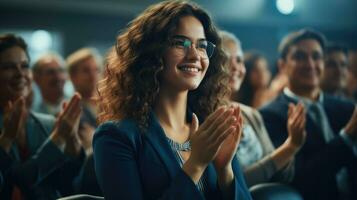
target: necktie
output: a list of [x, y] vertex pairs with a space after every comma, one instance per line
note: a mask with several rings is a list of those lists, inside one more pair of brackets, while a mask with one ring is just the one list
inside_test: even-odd
[[320, 104], [322, 103], [311, 103], [309, 107], [309, 113], [311, 116], [315, 123], [319, 128], [322, 133], [325, 140], [327, 142], [331, 141], [334, 137], [334, 134], [331, 128], [329, 123], [322, 105]]

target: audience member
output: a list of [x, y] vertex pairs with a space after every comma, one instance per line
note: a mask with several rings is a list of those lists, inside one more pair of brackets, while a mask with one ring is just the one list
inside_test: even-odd
[[96, 112], [97, 114], [96, 105], [94, 99], [96, 95], [97, 90], [96, 86], [97, 82], [100, 77], [100, 73], [102, 70], [102, 62], [101, 58], [99, 54], [95, 49], [91, 48], [83, 48], [71, 54], [67, 59], [67, 64], [69, 75], [75, 89], [82, 97], [82, 106], [83, 110], [82, 117], [82, 121], [93, 127], [96, 127]]
[[64, 62], [63, 58], [57, 54], [53, 53], [47, 53], [39, 58], [34, 64], [33, 69], [34, 81], [38, 86], [40, 90], [41, 94], [41, 102], [35, 102], [33, 109], [34, 111], [47, 114], [53, 115], [57, 115], [61, 110], [61, 106], [64, 99], [64, 85], [67, 78], [66, 76]]
[[[130, 23], [128, 27], [117, 38], [117, 42], [110, 54], [104, 79], [99, 86], [100, 123], [94, 138], [94, 154], [97, 177], [106, 199], [247, 199], [251, 199], [238, 163], [234, 155], [238, 147], [242, 123], [239, 107], [230, 108], [223, 106], [225, 96], [229, 94], [226, 87], [227, 77], [223, 70], [224, 56], [218, 34], [210, 18], [206, 12], [194, 4], [182, 1], [165, 1], [150, 7]], [[202, 123], [199, 126], [198, 117]]]
[[73, 179], [72, 173], [78, 173], [81, 160], [80, 152], [81, 148], [76, 139], [80, 113], [79, 103], [80, 95], [75, 95], [60, 114], [56, 122], [53, 116], [36, 113], [29, 110], [29, 105], [24, 101], [28, 100], [31, 93], [31, 72], [29, 66], [29, 58], [27, 50], [27, 46], [23, 39], [12, 34], [0, 35], [0, 83], [2, 87], [0, 87], [0, 174], [2, 174], [4, 179], [4, 184], [0, 192], [0, 199], [54, 199], [64, 195], [68, 195], [71, 191], [71, 187], [68, 180]]
[[348, 70], [349, 72], [347, 78], [347, 84], [346, 91], [347, 97], [351, 99], [355, 102], [357, 102], [357, 49], [355, 48], [353, 48], [349, 50], [348, 57]]
[[273, 88], [270, 87], [271, 75], [269, 68], [267, 59], [261, 54], [256, 52], [249, 52], [245, 55], [244, 62], [246, 69], [246, 74], [245, 78], [242, 83], [241, 88], [238, 92], [236, 100], [254, 108], [258, 108], [266, 104], [277, 96], [282, 89], [277, 87], [278, 85], [276, 80]]
[[97, 82], [100, 77], [100, 73], [102, 70], [102, 60], [96, 49], [90, 48], [82, 48], [69, 55], [66, 61], [67, 63], [67, 68], [70, 78], [75, 89], [82, 97], [81, 103], [82, 113], [79, 131], [79, 135], [83, 146], [86, 152], [87, 157], [82, 167], [81, 173], [77, 177], [74, 182], [74, 186], [77, 192], [93, 195], [102, 195], [102, 193], [96, 179], [94, 167], [94, 161], [92, 153], [92, 141], [94, 132], [97, 125], [96, 121], [97, 111], [95, 100], [97, 89]]
[[[289, 106], [289, 121], [287, 125], [289, 134], [287, 139], [282, 145], [275, 149], [269, 137], [261, 116], [258, 111], [253, 108], [236, 102], [232, 99], [231, 100], [233, 104], [239, 104], [242, 114], [244, 120], [243, 125], [243, 133], [239, 147], [237, 152], [237, 156], [244, 170], [244, 173], [248, 186], [252, 186], [256, 184], [275, 181], [282, 182], [288, 182], [292, 180], [294, 173], [293, 163], [294, 157], [303, 144], [306, 136], [304, 131], [305, 115], [305, 111], [303, 105], [294, 106], [293, 104]], [[240, 42], [233, 34], [223, 31], [220, 34], [222, 39], [223, 47], [229, 57], [229, 64], [227, 65], [230, 75], [230, 86], [233, 92], [237, 92], [239, 89], [245, 74], [245, 68], [243, 60], [243, 53]]]
[[261, 109], [261, 113], [265, 122], [266, 126], [274, 145], [278, 146], [285, 142], [288, 135], [288, 129], [286, 125], [288, 120], [288, 116], [286, 112], [290, 103], [303, 102], [307, 110], [306, 123], [306, 142], [298, 153], [295, 158], [295, 176], [292, 183], [303, 195], [305, 200], [320, 199], [330, 200], [343, 199], [356, 199], [356, 191], [357, 185], [349, 184], [353, 182], [352, 178], [356, 178], [357, 160], [357, 110], [354, 104], [323, 93], [320, 88], [320, 82], [324, 67], [324, 59], [323, 61], [325, 43], [324, 38], [320, 33], [310, 30], [304, 29], [289, 34], [283, 39], [279, 47], [282, 66], [286, 69], [289, 80], [288, 85], [281, 94], [271, 103]]
[[326, 93], [334, 96], [341, 97], [345, 97], [344, 90], [346, 87], [347, 82], [347, 78], [348, 68], [347, 70], [348, 62], [348, 49], [340, 45], [335, 44], [333, 45], [327, 46], [324, 52], [324, 68], [321, 80], [321, 89]]

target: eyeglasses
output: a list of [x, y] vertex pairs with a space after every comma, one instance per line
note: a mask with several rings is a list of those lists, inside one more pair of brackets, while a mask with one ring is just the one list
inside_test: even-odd
[[[189, 39], [182, 36], [176, 36], [169, 40], [170, 44], [169, 42], [170, 47], [172, 47], [176, 49], [178, 53], [179, 53], [183, 56], [187, 55], [187, 53], [194, 43]], [[195, 45], [195, 47], [197, 52], [200, 57], [206, 59], [210, 58], [213, 54], [216, 46], [212, 43], [204, 39], [199, 39]]]

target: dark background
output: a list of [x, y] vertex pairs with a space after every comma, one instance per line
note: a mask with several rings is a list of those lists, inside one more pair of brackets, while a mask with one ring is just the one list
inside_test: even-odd
[[[149, 5], [159, 1], [149, 0], [144, 1], [136, 0], [0, 0], [0, 33], [14, 32], [23, 36], [28, 43], [32, 33], [37, 30], [44, 30], [49, 32], [52, 37], [51, 45], [46, 50], [57, 51], [65, 57], [77, 49], [86, 46], [92, 46], [98, 48], [104, 55], [109, 47], [114, 44], [115, 38], [119, 31], [132, 19]], [[329, 41], [338, 42], [351, 47], [357, 47], [357, 0], [295, 0], [295, 10], [289, 15], [284, 15], [279, 12], [276, 6], [276, 0], [196, 0], [196, 2], [208, 10], [219, 27], [234, 33], [239, 37], [242, 42], [244, 50], [258, 50], [267, 56], [274, 71], [277, 54], [277, 47], [282, 37], [288, 32], [305, 27], [313, 28], [324, 33]], [[33, 60], [43, 51], [38, 49], [35, 53], [30, 51]]]

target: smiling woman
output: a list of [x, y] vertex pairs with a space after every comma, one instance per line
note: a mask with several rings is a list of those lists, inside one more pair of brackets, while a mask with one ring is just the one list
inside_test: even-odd
[[[226, 59], [221, 48], [221, 43], [215, 28], [206, 12], [194, 4], [181, 1], [166, 1], [150, 7], [130, 23], [127, 29], [118, 36], [116, 45], [110, 53], [105, 76], [99, 86], [99, 103], [101, 111], [99, 119], [102, 123], [97, 130], [94, 139], [94, 156], [98, 180], [106, 199], [251, 199], [238, 163], [234, 156], [241, 135], [242, 121], [238, 107], [227, 108], [222, 100], [230, 93], [227, 87], [228, 78], [222, 68]], [[203, 123], [199, 124], [198, 117]]]
[[[58, 183], [69, 183], [73, 181], [73, 175], [78, 174], [79, 168], [76, 164], [82, 162], [81, 145], [77, 138], [77, 134], [81, 111], [79, 104], [80, 100], [80, 96], [76, 94], [59, 114], [57, 120], [52, 116], [33, 112], [30, 108], [30, 103], [26, 104], [26, 100], [31, 99], [31, 74], [28, 63], [29, 59], [27, 52], [27, 46], [23, 39], [13, 34], [0, 35], [0, 146], [0, 175], [4, 176], [3, 186], [0, 190], [0, 199], [56, 199], [72, 190], [72, 184], [67, 184], [63, 187], [58, 185]], [[63, 166], [74, 166], [69, 169]]]
[[[27, 96], [30, 92], [31, 73], [29, 69], [29, 59], [28, 55], [24, 49], [27, 49], [26, 45], [23, 40], [17, 40], [23, 42], [18, 42], [19, 45], [10, 47], [7, 47], [6, 44], [2, 45], [6, 49], [2, 50], [1, 48], [0, 61], [0, 96], [0, 103], [1, 107], [5, 107], [5, 104], [9, 101], [13, 101], [17, 99], [21, 96]], [[9, 45], [15, 42], [9, 41]]]
[[[166, 90], [166, 88], [179, 88], [183, 91], [188, 89], [192, 90], [197, 88], [202, 80], [208, 68], [209, 63], [209, 59], [207, 51], [208, 47], [208, 42], [206, 41], [204, 31], [201, 22], [196, 18], [192, 16], [185, 16], [180, 19], [172, 37], [170, 38], [171, 42], [168, 46], [167, 51], [164, 52], [163, 59], [163, 65], [165, 66], [162, 72], [161, 80], [162, 84], [161, 90]], [[214, 47], [212, 43], [210, 43], [210, 52], [211, 56]], [[195, 47], [190, 40], [197, 41]]]

